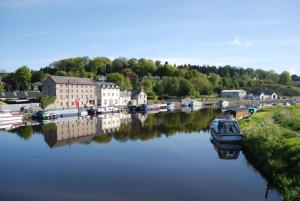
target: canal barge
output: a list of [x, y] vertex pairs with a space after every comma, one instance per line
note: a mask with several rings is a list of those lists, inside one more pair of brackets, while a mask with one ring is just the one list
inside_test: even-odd
[[224, 118], [220, 118], [216, 119], [211, 123], [210, 132], [213, 139], [219, 142], [230, 142], [228, 143], [235, 142], [241, 142], [242, 140], [242, 134], [240, 130], [239, 126], [237, 122], [234, 118], [230, 117], [222, 117]]

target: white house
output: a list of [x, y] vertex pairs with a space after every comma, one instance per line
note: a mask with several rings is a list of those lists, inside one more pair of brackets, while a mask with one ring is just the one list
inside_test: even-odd
[[144, 93], [143, 89], [140, 89], [132, 91], [131, 101], [132, 105], [138, 105], [147, 104], [147, 96], [145, 92]]
[[102, 81], [98, 81], [94, 83], [96, 83], [96, 87], [97, 105], [102, 107], [115, 106], [119, 106], [120, 93], [120, 89], [119, 86], [113, 83], [109, 82]]
[[223, 90], [221, 93], [221, 97], [224, 98], [235, 98], [242, 99], [246, 96], [247, 92], [244, 90]]
[[262, 100], [271, 99], [273, 100], [278, 98], [278, 95], [274, 92], [270, 94], [265, 93], [261, 92], [262, 93], [252, 93], [248, 94], [245, 98], [247, 99], [256, 100]]

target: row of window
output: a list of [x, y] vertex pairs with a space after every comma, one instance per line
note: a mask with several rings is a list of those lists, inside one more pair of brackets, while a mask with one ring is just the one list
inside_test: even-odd
[[[110, 105], [117, 104], [118, 104], [118, 99], [115, 99], [115, 103], [112, 98], [111, 100], [110, 98], [109, 103]], [[108, 102], [108, 99], [104, 99], [104, 104], [105, 106]]]
[[[68, 106], [66, 107], [71, 106], [76, 106], [76, 102], [73, 101], [69, 103], [68, 100], [66, 103], [65, 101], [65, 106]], [[89, 101], [85, 102], [83, 101], [79, 101], [78, 104], [78, 106], [82, 105], [81, 106], [85, 105], [89, 103], [93, 103], [93, 101]], [[60, 102], [60, 105], [63, 106], [64, 104], [64, 102]], [[56, 102], [59, 103], [59, 101]]]
[[[88, 90], [81, 90], [81, 93], [84, 93], [84, 91], [87, 93], [90, 91]], [[60, 93], [63, 93], [65, 91], [63, 90], [61, 88]], [[69, 92], [68, 88], [67, 90], [66, 88], [65, 93], [68, 93]], [[75, 92], [75, 90], [73, 91], [74, 90], [70, 90], [70, 94], [71, 93]], [[80, 91], [78, 90], [76, 90], [76, 94], [77, 93]], [[90, 90], [91, 93], [93, 93], [93, 90]]]
[[[70, 98], [80, 98], [79, 95], [74, 96], [76, 95], [70, 95]], [[84, 97], [88, 98], [88, 95], [84, 96], [85, 95], [81, 95], [81, 98], [85, 98]], [[60, 99], [63, 99], [63, 95], [60, 95]], [[65, 95], [65, 98], [69, 98], [69, 96], [67, 95]], [[90, 98], [93, 98], [93, 95], [90, 95]]]
[[95, 86], [89, 85], [77, 85], [69, 84], [69, 87], [68, 84], [60, 84], [60, 87], [64, 87], [63, 86], [67, 87], [76, 88], [92, 88]]
[[[110, 96], [114, 96], [115, 94], [113, 93], [106, 93], [108, 94], [104, 93], [103, 92], [103, 96], [107, 96], [105, 95]], [[118, 93], [117, 94], [116, 92], [116, 96], [118, 96]]]

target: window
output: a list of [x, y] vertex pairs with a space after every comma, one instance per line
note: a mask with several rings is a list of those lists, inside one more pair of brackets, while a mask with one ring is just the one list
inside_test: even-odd
[[63, 96], [63, 95], [61, 95], [60, 97], [62, 100]]
[[68, 98], [68, 95], [66, 95], [66, 98]]
[[73, 98], [73, 95], [71, 95], [71, 98]]
[[60, 90], [60, 93], [64, 92], [62, 91], [64, 90]]
[[63, 106], [63, 102], [61, 102], [60, 105]]

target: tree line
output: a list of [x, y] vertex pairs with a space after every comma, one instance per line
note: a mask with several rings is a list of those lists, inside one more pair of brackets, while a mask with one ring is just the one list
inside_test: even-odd
[[286, 71], [280, 74], [273, 71], [269, 71], [258, 69], [236, 67], [228, 65], [224, 66], [194, 65], [172, 65], [167, 62], [163, 63], [159, 60], [155, 61], [143, 58], [138, 59], [134, 58], [129, 59], [122, 57], [117, 58], [112, 60], [106, 57], [96, 57], [92, 58], [86, 57], [77, 57], [56, 61], [45, 67], [43, 67], [39, 70], [30, 70], [27, 66], [23, 66], [14, 72], [7, 75], [2, 78], [2, 82], [5, 82], [5, 90], [28, 90], [28, 83], [41, 82], [49, 75], [84, 77], [91, 78], [97, 80], [102, 76], [106, 76], [107, 80], [115, 83], [119, 85], [121, 90], [139, 88], [143, 88], [149, 97], [153, 99], [160, 97], [167, 98], [189, 96], [198, 97], [204, 95], [212, 95], [217, 94], [224, 89], [243, 89], [253, 91], [253, 89], [258, 90], [255, 86], [266, 85], [274, 85], [278, 84], [285, 85], [292, 85], [292, 80], [298, 80], [299, 76], [295, 75], [291, 75]]

